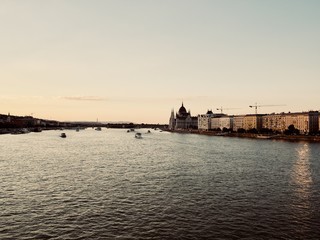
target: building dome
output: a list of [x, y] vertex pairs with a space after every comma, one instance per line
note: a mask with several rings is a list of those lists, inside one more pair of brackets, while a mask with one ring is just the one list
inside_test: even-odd
[[206, 114], [208, 115], [213, 114], [212, 110], [208, 110]]
[[187, 113], [187, 112], [184, 106], [183, 107], [183, 102], [182, 105], [179, 110], [179, 112], [178, 110], [179, 115], [186, 115]]

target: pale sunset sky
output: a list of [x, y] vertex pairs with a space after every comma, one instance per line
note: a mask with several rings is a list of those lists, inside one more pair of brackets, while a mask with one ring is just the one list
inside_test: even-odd
[[227, 114], [238, 114], [255, 113], [248, 105], [282, 105], [257, 108], [259, 113], [320, 110], [320, 0], [44, 0], [0, 0], [0, 113], [23, 116], [32, 115], [38, 118], [53, 119], [61, 121], [131, 121], [137, 123], [168, 123], [172, 108], [177, 111], [183, 102], [185, 107], [194, 115], [203, 114], [210, 108], [215, 112], [222, 106]]

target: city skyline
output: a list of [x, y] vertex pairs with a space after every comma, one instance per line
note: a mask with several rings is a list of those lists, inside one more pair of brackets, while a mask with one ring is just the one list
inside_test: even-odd
[[41, 1], [33, 0], [23, 1], [0, 1], [0, 24], [2, 31], [0, 41], [0, 61], [2, 68], [0, 72], [1, 93], [0, 98], [1, 105], [0, 113], [10, 113], [14, 115], [33, 115], [34, 117], [62, 121], [125, 121], [140, 123], [167, 123], [172, 109], [177, 111], [183, 102], [192, 115], [204, 114], [209, 108], [218, 113], [217, 108], [223, 108], [225, 114], [250, 114], [256, 111], [248, 105], [278, 105], [258, 109], [258, 113], [300, 112], [319, 109], [320, 65], [320, 17], [318, 13], [320, 1], [244, 1], [146, 1]]

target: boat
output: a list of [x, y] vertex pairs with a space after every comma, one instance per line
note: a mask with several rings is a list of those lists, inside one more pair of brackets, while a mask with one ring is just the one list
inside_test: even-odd
[[96, 127], [95, 130], [97, 131], [101, 131], [101, 127]]
[[30, 133], [29, 129], [25, 128], [22, 128], [21, 131], [23, 134], [28, 133]]
[[220, 132], [215, 135], [217, 136], [225, 136], [229, 134], [226, 132]]
[[36, 132], [42, 132], [42, 128], [40, 127], [35, 127], [33, 131]]
[[23, 128], [15, 130], [10, 134], [25, 134], [31, 132], [26, 128]]
[[257, 135], [256, 138], [263, 139], [270, 139], [271, 137], [272, 136], [264, 135]]
[[60, 137], [62, 138], [66, 138], [66, 134], [65, 133], [61, 133]]
[[142, 134], [138, 132], [138, 133], [135, 134], [135, 138], [140, 139], [142, 138]]

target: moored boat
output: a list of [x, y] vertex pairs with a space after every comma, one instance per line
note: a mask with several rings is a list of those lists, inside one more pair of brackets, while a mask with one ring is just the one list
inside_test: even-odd
[[263, 139], [270, 139], [271, 137], [272, 136], [264, 135], [257, 135], [256, 138]]
[[62, 138], [66, 138], [66, 134], [65, 133], [61, 133], [60, 137]]
[[142, 134], [138, 132], [138, 133], [135, 134], [135, 138], [141, 139], [142, 138]]

